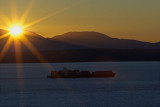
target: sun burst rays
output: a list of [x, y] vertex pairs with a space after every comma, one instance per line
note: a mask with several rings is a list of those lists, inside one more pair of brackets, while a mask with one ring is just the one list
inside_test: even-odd
[[11, 11], [11, 15], [12, 19], [11, 17], [12, 21], [13, 22], [15, 23], [18, 22], [18, 14], [17, 7], [15, 1], [16, 0], [12, 0], [10, 1]]
[[20, 19], [20, 23], [24, 24], [27, 18], [27, 17], [31, 10], [34, 4], [35, 0], [31, 0], [23, 14]]
[[2, 39], [9, 36], [10, 34], [11, 33], [7, 33], [2, 35], [1, 34], [0, 39]]
[[38, 23], [45, 20], [58, 14], [63, 13], [63, 12], [76, 6], [81, 2], [81, 0], [79, 1], [74, 3], [68, 6], [63, 8], [51, 13], [51, 14], [45, 16], [31, 22], [25, 25], [25, 28], [29, 27]]
[[7, 41], [0, 54], [0, 63], [3, 59], [3, 58], [11, 45], [12, 41], [13, 43], [13, 38], [12, 40], [10, 36], [9, 39]]
[[[24, 12], [19, 19], [17, 8], [15, 1], [16, 0], [12, 0], [10, 1], [11, 11], [11, 19], [6, 16], [1, 10], [0, 13], [1, 18], [4, 22], [7, 25], [0, 28], [2, 28], [8, 31], [10, 31], [9, 32], [0, 36], [0, 39], [2, 39], [8, 36], [10, 36], [8, 40], [2, 50], [0, 54], [0, 61], [2, 60], [5, 54], [9, 48], [11, 44], [13, 41], [13, 39], [15, 43], [14, 43], [16, 55], [16, 62], [20, 62], [21, 63], [23, 62], [21, 56], [22, 56], [20, 51], [21, 51], [20, 47], [21, 43], [22, 42], [33, 54], [39, 61], [46, 64], [47, 62], [47, 61], [41, 54], [33, 45], [24, 35], [26, 34], [24, 33], [20, 34], [23, 35], [23, 38], [20, 39], [12, 38], [11, 33], [11, 28], [16, 26], [20, 26], [24, 28], [22, 29], [25, 29], [31, 26], [47, 19], [54, 16], [64, 12], [65, 11], [72, 8], [76, 6], [81, 2], [85, 0], [80, 0], [77, 2], [71, 4], [50, 14], [46, 15], [45, 16], [31, 22], [27, 24], [25, 24], [25, 20], [26, 21], [29, 14], [35, 2], [35, 0], [30, 0]], [[48, 64], [46, 65], [49, 70], [54, 69]], [[13, 32], [15, 32], [14, 30]]]
[[9, 26], [7, 25], [11, 24], [11, 20], [4, 14], [5, 13], [0, 10], [0, 16], [1, 20], [5, 23], [5, 25]]
[[19, 86], [19, 91], [21, 92], [20, 95], [21, 105], [24, 106], [26, 105], [24, 95], [23, 93], [25, 89], [25, 81], [23, 79], [24, 77], [23, 66], [22, 62], [23, 64], [21, 49], [21, 41], [19, 41], [19, 40], [14, 38], [14, 42], [15, 50], [16, 63], [19, 63], [15, 65], [17, 66], [17, 76], [19, 80], [18, 82]]
[[17, 63], [22, 63], [23, 61], [22, 60], [21, 47], [21, 43], [18, 39], [14, 39], [15, 52], [16, 60]]
[[22, 40], [21, 38], [21, 40], [23, 43], [32, 53], [39, 61], [45, 65], [45, 68], [46, 66], [48, 70], [53, 70], [52, 66], [46, 63], [48, 63], [48, 62], [43, 56], [32, 44], [24, 35]]
[[[17, 77], [20, 78], [18, 82], [19, 86], [21, 100], [22, 106], [25, 106], [25, 99], [23, 94], [25, 87], [23, 77], [24, 79], [23, 68], [23, 53], [21, 47], [23, 43], [31, 52], [47, 69], [48, 71], [53, 70], [53, 68], [43, 56], [34, 46], [30, 41], [26, 38], [27, 34], [25, 36], [25, 33], [22, 33], [22, 38], [18, 39], [16, 38], [12, 38], [10, 35], [10, 33], [5, 33], [7, 34], [0, 35], [0, 40], [8, 36], [10, 36], [9, 37], [6, 43], [0, 53], [0, 62], [2, 61], [6, 53], [10, 47], [13, 42], [14, 42], [15, 55], [16, 59], [17, 71]], [[19, 18], [17, 10], [17, 7], [15, 3], [15, 0], [11, 0], [11, 19], [6, 16], [1, 10], [0, 13], [0, 19], [4, 21], [5, 25], [0, 27], [8, 31], [11, 27], [19, 25], [23, 27], [25, 30], [29, 27], [35, 24], [40, 23], [40, 22], [45, 20], [49, 18], [64, 12], [67, 10], [72, 8], [76, 6], [81, 2], [85, 0], [79, 0], [79, 1], [72, 4], [68, 6], [58, 10], [50, 14], [46, 15], [45, 16], [31, 22], [26, 24], [25, 21], [26, 21], [29, 14], [34, 4], [35, 0], [30, 0], [30, 1], [24, 12], [21, 16], [20, 18]], [[60, 82], [63, 86], [69, 90], [71, 90], [63, 80]], [[79, 99], [71, 93], [72, 96], [79, 101]]]
[[[58, 14], [62, 13], [67, 10], [72, 8], [79, 4], [79, 3], [84, 0], [81, 0], [70, 5], [61, 9], [57, 10], [57, 11], [45, 16], [31, 22], [27, 24], [25, 24], [26, 18], [27, 20], [28, 15], [30, 12], [32, 7], [33, 7], [35, 0], [30, 0], [30, 2], [29, 2], [27, 7], [26, 8], [26, 9], [20, 18], [18, 16], [17, 7], [15, 1], [16, 0], [11, 0], [10, 4], [11, 6], [11, 14], [12, 18], [10, 19], [2, 12], [0, 11], [2, 18], [1, 16], [2, 20], [6, 23], [6, 26], [3, 27], [4, 29], [10, 31], [8, 30], [13, 30], [10, 28], [17, 26], [23, 26], [24, 30], [25, 29], [33, 25], [45, 20]], [[27, 47], [34, 55], [36, 57], [41, 61], [39, 62], [46, 63], [47, 63], [47, 61], [41, 54], [32, 44], [25, 36], [22, 37], [24, 38], [16, 40], [14, 37], [14, 39], [16, 43], [14, 44], [15, 46], [15, 51], [21, 51], [19, 46], [20, 45], [18, 41], [19, 40], [23, 42]], [[2, 58], [6, 52], [9, 47], [9, 44], [10, 46], [12, 39], [11, 41], [11, 36], [2, 50], [0, 57], [1, 60]], [[2, 39], [10, 35], [11, 35], [11, 33], [7, 33], [2, 35], [1, 34], [0, 39]], [[52, 67], [48, 65], [46, 66], [50, 69], [52, 69]], [[21, 35], [25, 35], [26, 34], [21, 34]], [[11, 32], [15, 32], [17, 31], [13, 31]], [[19, 56], [18, 54], [17, 57]], [[21, 59], [16, 59], [19, 60]]]

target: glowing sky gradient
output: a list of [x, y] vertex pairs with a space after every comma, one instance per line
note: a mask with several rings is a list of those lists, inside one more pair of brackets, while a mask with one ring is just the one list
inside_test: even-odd
[[[145, 41], [156, 42], [160, 42], [160, 29], [159, 31], [160, 23], [160, 0], [81, 0], [83, 1], [77, 0], [35, 0], [31, 10], [25, 23], [27, 23], [48, 15], [61, 9], [69, 6], [79, 1], [79, 3], [71, 8], [64, 11], [58, 14], [36, 24], [28, 28], [28, 30], [35, 32], [47, 37], [52, 37], [55, 35], [63, 34], [63, 33], [71, 31], [95, 31], [99, 32], [104, 33], [112, 37], [128, 39], [135, 39]], [[25, 10], [30, 0], [0, 0], [0, 11], [2, 11], [9, 17], [11, 17], [11, 2], [15, 3], [18, 11], [17, 15], [21, 16]], [[0, 17], [0, 25], [4, 24]]]

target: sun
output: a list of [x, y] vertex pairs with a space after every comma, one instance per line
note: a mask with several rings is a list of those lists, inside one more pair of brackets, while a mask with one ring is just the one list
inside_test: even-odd
[[10, 28], [10, 33], [12, 37], [17, 37], [21, 36], [21, 35], [23, 31], [23, 27], [19, 26], [14, 26]]

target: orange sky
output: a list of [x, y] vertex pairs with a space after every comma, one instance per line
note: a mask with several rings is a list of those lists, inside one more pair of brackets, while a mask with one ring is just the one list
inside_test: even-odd
[[[128, 39], [135, 39], [143, 41], [158, 42], [160, 41], [160, 33], [159, 29], [160, 21], [160, 13], [159, 15], [160, 8], [159, 3], [160, 5], [160, 0], [33, 0], [34, 2], [31, 10], [28, 15], [27, 19], [25, 23], [28, 23], [40, 18], [51, 14], [60, 11], [57, 14], [47, 18], [46, 20], [43, 20], [27, 28], [29, 30], [40, 34], [47, 37], [53, 37], [51, 36], [62, 34], [66, 32], [73, 31], [95, 31], [99, 32], [104, 33], [112, 37]], [[19, 17], [23, 14], [31, 0], [0, 0], [0, 10], [11, 19], [11, 8], [16, 7], [17, 13]], [[0, 17], [0, 26], [4, 24]]]

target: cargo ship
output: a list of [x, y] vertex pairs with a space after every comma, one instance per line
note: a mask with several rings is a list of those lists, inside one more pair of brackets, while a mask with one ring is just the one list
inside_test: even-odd
[[48, 78], [104, 78], [109, 77], [107, 78], [111, 77], [115, 77], [116, 73], [115, 73], [111, 71], [98, 71], [92, 72], [85, 70], [87, 71], [74, 70], [70, 70], [64, 67], [63, 70], [58, 71], [54, 71], [56, 70], [51, 71], [51, 75], [48, 76]]

